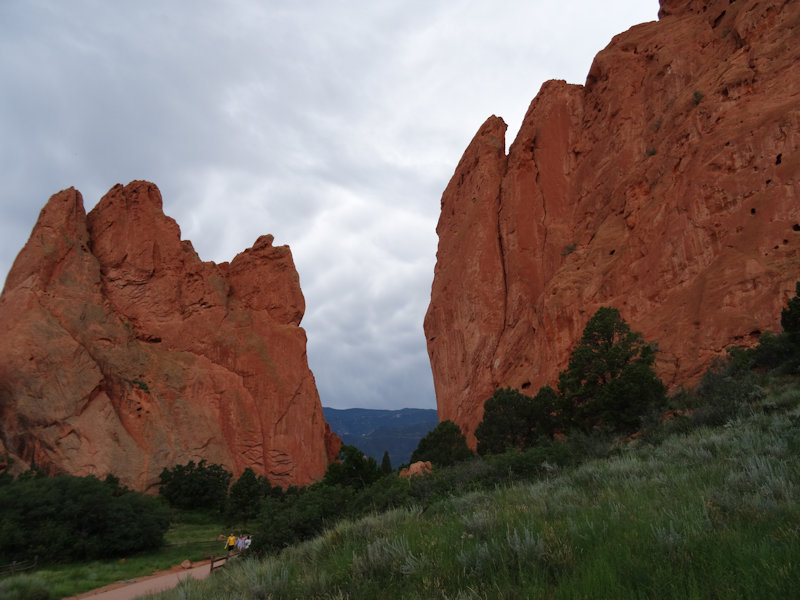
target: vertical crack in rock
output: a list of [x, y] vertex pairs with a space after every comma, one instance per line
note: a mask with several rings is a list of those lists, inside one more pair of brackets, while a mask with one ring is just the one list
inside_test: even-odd
[[[2, 428], [2, 443], [21, 469], [32, 452], [55, 472], [118, 476], [123, 484], [139, 490], [153, 489], [163, 468], [203, 459], [221, 465], [238, 476], [246, 467], [265, 475], [264, 456], [278, 443], [283, 476], [272, 483], [305, 485], [323, 475], [333, 434], [325, 430], [320, 400], [307, 363], [305, 333], [299, 326], [305, 306], [289, 247], [272, 247], [272, 236], [261, 236], [254, 246], [223, 265], [200, 261], [190, 242], [181, 240], [178, 224], [163, 213], [160, 191], [150, 182], [114, 186], [87, 216], [79, 192], [71, 188], [54, 195], [44, 207], [29, 240], [13, 264], [0, 300], [0, 327], [7, 339], [0, 350], [5, 398]], [[273, 432], [278, 421], [289, 434], [276, 439]], [[47, 429], [36, 424], [63, 421], [65, 425]]]
[[[436, 267], [425, 327], [440, 419], [454, 419], [472, 444], [484, 402], [497, 387], [554, 385], [588, 318], [601, 306], [613, 306], [648, 341], [658, 343], [657, 371], [668, 386], [691, 385], [723, 350], [733, 343], [754, 344], [753, 331], [780, 330], [780, 313], [800, 270], [797, 199], [800, 195], [800, 69], [800, 45], [792, 43], [800, 17], [800, 2], [661, 0], [660, 21], [641, 24], [615, 37], [595, 58], [584, 88], [561, 81], [546, 82], [531, 104], [502, 169], [489, 147], [500, 124], [492, 116], [472, 140], [443, 196]], [[474, 196], [491, 203], [487, 189], [500, 189], [496, 224], [460, 213]], [[565, 261], [560, 255], [573, 251], [580, 242], [577, 259]], [[493, 262], [494, 244], [499, 244], [499, 262]]]

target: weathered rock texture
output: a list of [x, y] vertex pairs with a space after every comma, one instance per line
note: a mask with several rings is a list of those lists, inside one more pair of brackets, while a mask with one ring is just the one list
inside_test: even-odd
[[115, 186], [87, 216], [80, 193], [71, 188], [54, 195], [44, 207], [29, 239], [9, 272], [0, 302], [0, 449], [16, 459], [16, 466], [33, 462], [53, 472], [120, 476], [122, 483], [138, 490], [152, 490], [162, 469], [191, 460], [222, 464], [237, 475], [249, 466], [276, 484], [305, 484], [323, 475], [330, 458], [338, 452], [337, 440], [327, 428], [313, 377], [307, 365], [305, 332], [299, 325], [304, 312], [304, 300], [288, 246], [272, 247], [272, 236], [263, 236], [228, 265], [201, 261], [189, 241], [181, 241], [179, 226], [163, 213], [160, 192], [152, 183], [136, 182]]
[[615, 306], [633, 328], [661, 347], [656, 368], [668, 387], [693, 382], [727, 346], [753, 344], [764, 330], [780, 331], [780, 311], [800, 275], [800, 2], [787, 1], [731, 0], [662, 0], [659, 21], [639, 25], [616, 37], [596, 57], [584, 86], [548, 81], [531, 104], [516, 139], [505, 155], [505, 122], [494, 116], [486, 121], [468, 147], [442, 197], [437, 264], [425, 326], [440, 418], [459, 423], [472, 444], [485, 400], [501, 385], [536, 392], [542, 384], [554, 385], [588, 319], [599, 306]]
[[410, 464], [408, 467], [400, 469], [398, 476], [410, 479], [412, 477], [426, 474], [432, 472], [432, 463], [429, 461], [418, 461]]

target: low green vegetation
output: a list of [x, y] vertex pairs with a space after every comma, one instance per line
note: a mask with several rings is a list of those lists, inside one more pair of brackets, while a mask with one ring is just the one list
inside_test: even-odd
[[[173, 511], [171, 524], [164, 534], [164, 544], [156, 550], [146, 551], [112, 559], [101, 559], [77, 562], [66, 562], [45, 564], [30, 574], [0, 579], [0, 598], [11, 600], [27, 600], [31, 598], [52, 599], [72, 596], [119, 581], [123, 581], [169, 569], [185, 560], [197, 562], [222, 554], [224, 541], [218, 540], [219, 536], [227, 534], [229, 529], [223, 525], [220, 513], [205, 511]], [[236, 525], [235, 531], [246, 531], [242, 525]]]
[[368, 487], [384, 475], [374, 458], [365, 456], [356, 446], [343, 445], [335, 462], [329, 466], [324, 476], [322, 483], [327, 486], [342, 486], [357, 489]]
[[[158, 599], [291, 598], [369, 599], [376, 598], [665, 598], [789, 598], [800, 588], [800, 503], [800, 464], [795, 460], [800, 447], [800, 389], [795, 380], [761, 379], [762, 394], [730, 408], [725, 424], [711, 427], [688, 415], [666, 421], [647, 438], [606, 448], [604, 457], [585, 460], [580, 465], [543, 467], [538, 477], [494, 487], [443, 495], [394, 509], [330, 523], [319, 536], [258, 560], [247, 560], [201, 582], [191, 582], [159, 595]], [[451, 479], [464, 477], [464, 464], [440, 471], [456, 470]], [[473, 459], [471, 468], [479, 471], [482, 459]]]
[[416, 450], [411, 454], [411, 462], [427, 461], [437, 466], [448, 466], [472, 457], [473, 453], [468, 446], [465, 437], [458, 426], [450, 420], [444, 420], [421, 439]]
[[578, 245], [576, 242], [567, 245], [562, 249], [561, 256], [565, 257], [574, 252]]
[[203, 459], [198, 465], [191, 461], [185, 465], [177, 465], [170, 469], [165, 468], [160, 475], [160, 495], [166, 499], [172, 507], [184, 509], [195, 509], [202, 508], [224, 510], [232, 475], [219, 464], [208, 464]]
[[[385, 476], [366, 487], [312, 485], [262, 510], [260, 559], [247, 560], [227, 571], [226, 577], [185, 584], [160, 598], [532, 598], [786, 598], [800, 590], [799, 465], [795, 459], [800, 448], [799, 321], [800, 300], [792, 301], [782, 315], [783, 334], [765, 334], [756, 349], [732, 350], [727, 361], [713, 365], [697, 388], [666, 397], [651, 369], [655, 348], [629, 329], [613, 309], [597, 311], [554, 389], [544, 388], [538, 393], [548, 409], [528, 414], [530, 406], [510, 389], [495, 396], [499, 416], [526, 414], [527, 427], [513, 429], [505, 441], [477, 456], [408, 480]], [[504, 428], [485, 425], [480, 426], [502, 434]]]
[[476, 429], [477, 451], [479, 455], [498, 454], [510, 449], [523, 450], [542, 443], [547, 444], [554, 437], [557, 428], [556, 409], [557, 395], [553, 389], [545, 385], [533, 399], [516, 390], [508, 388], [498, 390], [485, 402], [483, 419]]
[[[171, 505], [172, 524], [159, 551], [127, 554], [124, 561], [89, 562], [0, 580], [0, 598], [58, 598], [125, 577], [119, 568], [156, 569], [210, 555], [223, 548], [217, 536], [229, 529], [253, 533], [254, 542], [247, 558], [202, 582], [187, 581], [159, 598], [575, 598], [787, 598], [800, 589], [800, 462], [800, 286], [782, 314], [782, 334], [764, 333], [755, 349], [730, 349], [727, 360], [713, 364], [696, 387], [667, 396], [652, 369], [656, 348], [630, 329], [614, 309], [602, 308], [591, 318], [556, 387], [542, 387], [533, 399], [506, 387], [486, 401], [483, 421], [476, 432], [479, 454], [471, 453], [458, 426], [445, 420], [421, 441], [414, 458], [433, 462], [434, 472], [405, 479], [347, 445], [319, 483], [282, 490], [247, 469], [235, 483], [219, 465], [190, 464], [162, 472], [162, 498], [151, 500], [164, 510]], [[34, 472], [13, 482], [3, 478], [0, 489], [52, 480]], [[90, 486], [103, 485], [118, 499], [130, 494], [114, 481], [91, 480]], [[201, 503], [197, 499], [197, 488], [209, 493]], [[26, 495], [23, 505], [39, 506]]]
[[629, 435], [641, 430], [648, 418], [662, 413], [666, 400], [665, 388], [653, 370], [657, 346], [645, 342], [640, 334], [631, 330], [616, 308], [602, 307], [589, 319], [579, 342], [571, 353], [567, 367], [558, 376], [557, 391], [544, 385], [533, 398], [509, 388], [497, 390], [485, 403], [483, 419], [476, 429], [477, 450], [480, 455], [501, 453], [507, 449], [523, 450], [536, 445], [548, 445], [557, 437], [573, 437], [576, 433], [597, 438], [620, 435]]
[[163, 543], [163, 535], [169, 523], [168, 510], [153, 497], [119, 487], [115, 477], [102, 481], [94, 477], [77, 477], [66, 475], [47, 477], [35, 470], [29, 474], [0, 485], [0, 564], [36, 557], [43, 563], [66, 562], [120, 556], [157, 548]]
[[133, 385], [147, 393], [149, 393], [149, 389], [148, 385], [144, 382], [140, 380], [134, 378], [131, 382]]

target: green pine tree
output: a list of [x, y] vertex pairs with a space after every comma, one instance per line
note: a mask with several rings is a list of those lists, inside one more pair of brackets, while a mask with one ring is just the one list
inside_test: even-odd
[[784, 332], [788, 334], [793, 341], [800, 341], [800, 282], [796, 282], [796, 295], [788, 301], [787, 306], [782, 310], [781, 317], [781, 324]]
[[420, 441], [411, 458], [411, 462], [428, 461], [435, 465], [446, 466], [471, 458], [473, 454], [467, 444], [466, 439], [459, 426], [450, 420], [445, 420], [440, 423], [424, 437]]
[[393, 470], [390, 457], [388, 450], [387, 449], [384, 453], [381, 463], [381, 473], [387, 474], [391, 473]]
[[615, 308], [601, 307], [588, 322], [578, 345], [571, 353], [567, 369], [559, 374], [558, 389], [562, 417], [567, 428], [576, 427], [587, 433], [597, 429], [618, 433], [631, 433], [637, 430], [644, 415], [665, 401], [665, 388], [653, 370], [656, 349], [654, 345], [645, 343], [639, 333], [633, 332]]
[[260, 506], [264, 493], [264, 486], [250, 467], [247, 467], [236, 481], [231, 485], [228, 498], [227, 513], [229, 522], [240, 521], [246, 525], [249, 520], [258, 516]]

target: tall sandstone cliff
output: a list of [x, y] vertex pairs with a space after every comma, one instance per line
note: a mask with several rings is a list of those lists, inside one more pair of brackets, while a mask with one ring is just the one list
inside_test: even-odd
[[639, 25], [616, 37], [596, 56], [584, 86], [548, 81], [530, 105], [518, 135], [505, 155], [505, 122], [489, 117], [468, 147], [442, 197], [437, 262], [425, 327], [440, 417], [459, 423], [472, 444], [485, 400], [499, 387], [510, 386], [534, 394], [542, 384], [554, 385], [589, 317], [601, 306], [615, 306], [634, 329], [660, 346], [656, 370], [670, 388], [696, 381], [704, 369], [730, 345], [752, 345], [764, 330], [780, 331], [780, 312], [800, 275], [800, 2], [787, 0], [662, 0], [658, 21]]
[[247, 466], [269, 477], [273, 484], [305, 484], [323, 475], [337, 441], [325, 423], [315, 383], [306, 360], [306, 336], [299, 324], [304, 312], [304, 300], [288, 246], [272, 247], [272, 236], [263, 236], [228, 265], [201, 261], [189, 241], [181, 241], [179, 226], [163, 213], [160, 191], [149, 182], [134, 182], [126, 186], [116, 185], [87, 216], [80, 193], [71, 188], [54, 195], [44, 207], [29, 239], [10, 270], [0, 302], [0, 455], [8, 453], [17, 466], [34, 463], [52, 472], [119, 476], [123, 484], [139, 490], [154, 490], [162, 468], [201, 460], [221, 464], [238, 476]]

